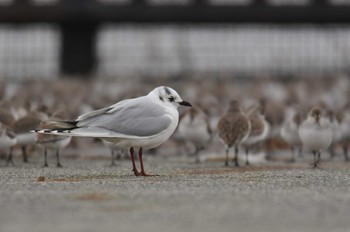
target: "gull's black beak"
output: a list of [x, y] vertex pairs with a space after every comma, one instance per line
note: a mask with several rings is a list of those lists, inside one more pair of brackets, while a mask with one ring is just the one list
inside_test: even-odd
[[183, 102], [179, 102], [179, 104], [185, 106], [192, 107], [192, 105], [190, 103], [186, 101], [181, 101]]

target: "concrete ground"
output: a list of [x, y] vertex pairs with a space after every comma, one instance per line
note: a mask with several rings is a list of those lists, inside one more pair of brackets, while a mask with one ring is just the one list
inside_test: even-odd
[[[163, 158], [145, 157], [145, 164], [148, 172], [160, 174], [154, 177], [133, 177], [129, 160], [118, 161], [116, 167], [109, 167], [109, 159], [96, 159], [78, 158], [62, 159], [63, 168], [41, 168], [41, 162], [24, 164], [17, 160], [17, 167], [4, 167], [1, 160], [0, 175], [0, 231], [4, 232], [91, 231], [140, 231], [144, 232], [167, 231], [212, 231], [267, 231], [271, 232], [306, 231], [350, 231], [350, 165], [339, 161], [322, 164], [322, 169], [314, 170], [310, 168], [308, 163], [287, 164], [281, 163], [261, 164], [245, 168], [223, 167], [221, 162], [204, 162], [200, 164], [189, 163], [182, 160], [171, 160]], [[55, 160], [50, 160], [51, 167]]]

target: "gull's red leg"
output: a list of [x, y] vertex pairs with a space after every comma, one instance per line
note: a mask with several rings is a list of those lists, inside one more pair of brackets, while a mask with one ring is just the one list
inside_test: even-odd
[[141, 169], [140, 175], [145, 176], [155, 176], [150, 174], [145, 173], [143, 163], [142, 154], [143, 156], [142, 152], [142, 148], [140, 146], [139, 153], [139, 157]]
[[133, 169], [131, 170], [133, 171], [135, 176], [139, 176], [140, 174], [137, 169], [135, 164], [134, 155], [134, 150], [131, 146], [130, 150], [130, 154], [132, 162]]

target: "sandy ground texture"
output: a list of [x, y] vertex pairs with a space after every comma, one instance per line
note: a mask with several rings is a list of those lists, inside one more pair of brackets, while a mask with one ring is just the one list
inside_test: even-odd
[[129, 160], [118, 161], [117, 167], [109, 167], [109, 159], [66, 159], [62, 162], [65, 166], [59, 169], [54, 167], [40, 168], [41, 163], [21, 164], [19, 161], [16, 167], [3, 167], [1, 160], [0, 175], [0, 228], [1, 232], [82, 231], [140, 231], [144, 232], [165, 231], [267, 231], [271, 232], [306, 231], [350, 231], [350, 165], [342, 162], [322, 163], [322, 169], [312, 170], [307, 163], [262, 165], [245, 168], [223, 167], [221, 162], [206, 162], [199, 164], [169, 160], [163, 158], [145, 157], [146, 171], [160, 175], [153, 177], [133, 177]]

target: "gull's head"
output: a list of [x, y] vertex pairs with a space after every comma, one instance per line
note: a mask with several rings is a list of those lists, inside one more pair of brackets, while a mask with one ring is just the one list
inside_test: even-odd
[[175, 106], [176, 108], [180, 105], [191, 107], [192, 106], [189, 102], [182, 100], [178, 93], [173, 89], [169, 87], [163, 86], [161, 86], [156, 88], [149, 94], [155, 95], [158, 100], [164, 104], [167, 105], [171, 106]]

